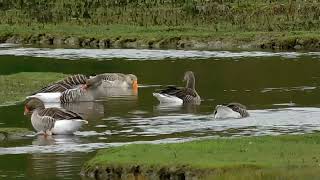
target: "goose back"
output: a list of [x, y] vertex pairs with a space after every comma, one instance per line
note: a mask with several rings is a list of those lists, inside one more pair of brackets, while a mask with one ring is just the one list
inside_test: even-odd
[[177, 97], [183, 100], [183, 103], [200, 103], [200, 98], [196, 91], [190, 88], [179, 87], [169, 86], [167, 88], [159, 90], [158, 93], [162, 94], [166, 94]]
[[32, 95], [39, 93], [57, 92], [64, 92], [65, 90], [74, 88], [82, 84], [86, 84], [86, 80], [88, 79], [88, 76], [80, 74], [76, 74], [76, 75], [69, 76], [66, 78], [57, 82], [51, 84], [39, 90], [32, 93]]
[[246, 106], [243, 105], [239, 103], [230, 103], [226, 106], [232, 109], [233, 111], [238, 112], [241, 116], [242, 117], [247, 117], [249, 116], [249, 112], [248, 114]]
[[80, 98], [87, 95], [88, 94], [87, 91], [82, 89], [83, 88], [77, 87], [79, 88], [70, 89], [66, 89], [68, 90], [63, 91], [60, 97], [60, 102], [62, 103], [66, 103], [71, 102], [80, 101]]
[[239, 103], [228, 103], [230, 104], [217, 105], [215, 109], [214, 114], [215, 118], [219, 119], [230, 118], [244, 118], [249, 116], [249, 114], [245, 106]]

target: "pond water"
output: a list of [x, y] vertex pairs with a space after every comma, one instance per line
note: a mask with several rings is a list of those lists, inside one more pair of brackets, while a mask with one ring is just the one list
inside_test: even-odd
[[[140, 87], [137, 94], [129, 92], [117, 93], [100, 101], [64, 105], [65, 108], [84, 113], [90, 123], [74, 136], [54, 136], [49, 138], [37, 137], [26, 137], [22, 139], [0, 142], [0, 178], [41, 179], [79, 179], [81, 164], [92, 157], [97, 149], [105, 148], [133, 143], [154, 143], [173, 142], [212, 137], [216, 138], [226, 137], [311, 133], [320, 130], [320, 63], [319, 59], [320, 53], [314, 52], [257, 52], [201, 51], [124, 49], [55, 49], [14, 47], [7, 44], [0, 46], [0, 75], [22, 72], [52, 72], [94, 74], [110, 72], [134, 73], [138, 76]], [[186, 70], [194, 71], [196, 78], [196, 88], [203, 101], [200, 106], [191, 106], [175, 107], [159, 106], [158, 102], [152, 95], [153, 91], [163, 85], [175, 85], [184, 86], [182, 81], [183, 75]], [[23, 116], [23, 104], [18, 104], [9, 106], [0, 106], [0, 127], [26, 127], [32, 129], [29, 117]], [[239, 102], [247, 106], [251, 115], [249, 118], [239, 119], [215, 120], [212, 116], [215, 105], [229, 102]]]

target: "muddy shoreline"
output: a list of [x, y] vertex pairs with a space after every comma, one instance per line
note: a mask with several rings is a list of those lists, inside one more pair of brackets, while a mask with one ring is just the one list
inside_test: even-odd
[[85, 170], [83, 169], [80, 173], [82, 177], [88, 177], [94, 179], [113, 179], [117, 180], [126, 179], [139, 180], [152, 179], [156, 180], [169, 179], [175, 180], [190, 179], [202, 179], [209, 176], [226, 171], [223, 169], [194, 169], [187, 167], [182, 166], [178, 167], [170, 167], [156, 168], [150, 169], [139, 165], [128, 167], [123, 166], [115, 167], [110, 166], [105, 168], [101, 167], [97, 167], [94, 169], [89, 169]]
[[204, 50], [220, 50], [222, 49], [227, 50], [231, 49], [238, 50], [262, 49], [269, 50], [320, 50], [320, 38], [294, 37], [280, 37], [282, 38], [266, 35], [258, 35], [250, 39], [246, 38], [226, 37], [216, 38], [208, 37], [210, 38], [186, 37], [170, 37], [157, 39], [153, 38], [131, 38], [123, 37], [101, 38], [88, 38], [73, 36], [62, 36], [47, 34], [22, 35], [17, 34], [13, 35], [6, 35], [0, 36], [0, 43], [9, 43], [39, 46], [53, 47], [74, 48], [133, 48], [164, 49], [181, 49]]

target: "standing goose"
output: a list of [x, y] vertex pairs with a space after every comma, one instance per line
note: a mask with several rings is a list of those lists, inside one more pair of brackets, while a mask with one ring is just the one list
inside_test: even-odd
[[[84, 84], [78, 85], [75, 87], [71, 89], [67, 89], [61, 92], [60, 91], [56, 92], [50, 92], [38, 93], [27, 97], [27, 99], [30, 98], [37, 98], [44, 102], [45, 103], [67, 103], [71, 102], [88, 101], [93, 101], [98, 93], [97, 92], [98, 87], [101, 85], [103, 76], [98, 75], [86, 80]], [[63, 87], [59, 85], [58, 85], [54, 87]], [[63, 89], [58, 89], [61, 90]]]
[[200, 96], [198, 94], [195, 89], [195, 77], [193, 72], [191, 71], [187, 71], [184, 76], [184, 81], [186, 81], [186, 85], [185, 87], [181, 87], [169, 86], [165, 89], [160, 90], [154, 93], [153, 92], [153, 96], [157, 98], [160, 102], [161, 103], [167, 103], [182, 104], [186, 103], [199, 105], [201, 102]]
[[60, 134], [72, 134], [76, 131], [80, 129], [83, 124], [87, 124], [88, 122], [82, 118], [79, 114], [69, 111], [63, 109], [55, 108], [45, 108], [43, 103], [40, 99], [34, 98], [30, 98], [26, 100], [24, 114], [26, 115], [32, 113], [31, 117], [31, 121], [32, 125], [37, 132], [45, 135]]
[[244, 118], [249, 116], [249, 114], [245, 106], [239, 103], [230, 103], [226, 105], [217, 105], [214, 112], [214, 118], [218, 119], [235, 118]]

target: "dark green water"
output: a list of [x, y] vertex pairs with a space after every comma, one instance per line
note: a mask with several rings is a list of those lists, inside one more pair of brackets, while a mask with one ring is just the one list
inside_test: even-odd
[[[132, 73], [138, 76], [140, 87], [137, 96], [133, 95], [108, 98], [101, 102], [80, 103], [65, 107], [86, 112], [89, 123], [75, 136], [53, 136], [52, 138], [32, 137], [4, 142], [0, 142], [0, 178], [8, 179], [12, 178], [29, 179], [79, 179], [79, 174], [82, 163], [92, 157], [97, 149], [129, 143], [142, 141], [153, 142], [168, 142], [186, 139], [211, 136], [231, 136], [272, 135], [296, 133], [309, 133], [320, 130], [320, 122], [317, 118], [320, 114], [320, 92], [319, 88], [320, 78], [320, 63], [318, 54], [307, 53], [290, 55], [267, 54], [261, 53], [252, 57], [256, 52], [231, 52], [208, 56], [200, 53], [197, 57], [190, 57], [187, 51], [173, 51], [149, 52], [128, 50], [127, 55], [119, 58], [126, 50], [110, 53], [106, 51], [87, 50], [84, 54], [90, 54], [90, 58], [72, 50], [66, 50], [53, 57], [52, 52], [44, 52], [38, 49], [33, 50], [30, 54], [28, 48], [23, 50], [24, 54], [13, 56], [21, 51], [9, 53], [0, 48], [0, 75], [22, 72], [53, 72], [95, 74], [107, 72], [115, 72]], [[196, 76], [196, 88], [203, 100], [202, 105], [195, 107], [161, 107], [151, 93], [160, 85], [176, 85], [183, 86], [182, 77], [186, 70], [193, 70]], [[216, 105], [233, 101], [240, 102], [248, 107], [251, 117], [245, 119], [229, 120], [214, 120], [211, 115]], [[32, 129], [29, 117], [23, 116], [23, 104], [9, 106], [0, 106], [0, 127], [25, 127]], [[79, 54], [78, 58], [62, 56], [72, 54]], [[181, 56], [171, 56], [173, 53]]]

